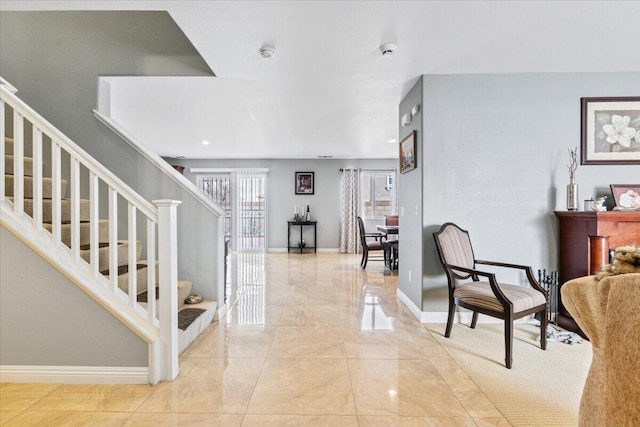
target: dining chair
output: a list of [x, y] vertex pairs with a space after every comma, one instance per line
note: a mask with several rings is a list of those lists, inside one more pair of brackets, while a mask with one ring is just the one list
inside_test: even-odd
[[385, 225], [390, 226], [398, 226], [399, 224], [399, 219], [398, 215], [389, 215], [385, 216]]
[[[357, 220], [359, 229], [360, 239], [362, 247], [362, 257], [360, 265], [363, 269], [366, 268], [369, 258], [369, 251], [383, 251], [381, 240], [384, 235], [381, 233], [366, 233], [364, 225], [362, 218], [358, 215]], [[379, 258], [372, 258], [372, 260], [384, 260], [384, 256]], [[372, 237], [376, 240], [372, 242], [367, 240], [367, 238], [372, 238]]]
[[[476, 326], [479, 313], [504, 320], [505, 336], [505, 364], [508, 369], [512, 368], [513, 325], [515, 320], [536, 313], [540, 313], [540, 347], [546, 351], [546, 336], [548, 305], [548, 294], [534, 278], [531, 267], [527, 266], [475, 259], [468, 231], [464, 230], [455, 224], [449, 222], [442, 225], [438, 232], [433, 233], [438, 254], [448, 279], [449, 302], [448, 316], [445, 337], [450, 338], [456, 306], [463, 307], [473, 312], [471, 324], [473, 330]], [[494, 274], [476, 269], [477, 264], [523, 270], [531, 287], [499, 283]]]

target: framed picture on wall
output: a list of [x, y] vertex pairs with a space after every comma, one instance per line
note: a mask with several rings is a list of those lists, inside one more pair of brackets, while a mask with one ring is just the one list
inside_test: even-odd
[[416, 168], [416, 131], [414, 130], [401, 140], [399, 144], [400, 173], [405, 173]]
[[310, 195], [314, 194], [314, 172], [295, 172], [295, 195]]
[[618, 164], [640, 164], [640, 97], [602, 97], [598, 98], [581, 98], [581, 164], [605, 164], [609, 165]]

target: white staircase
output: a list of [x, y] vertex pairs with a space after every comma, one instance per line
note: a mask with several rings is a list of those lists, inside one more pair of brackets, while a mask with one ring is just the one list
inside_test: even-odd
[[211, 300], [187, 306], [183, 302], [192, 291], [192, 282], [177, 280], [177, 241], [176, 218], [179, 201], [159, 200], [150, 204], [19, 99], [4, 85], [0, 85], [0, 136], [4, 140], [0, 147], [3, 160], [0, 164], [0, 198], [1, 224], [34, 249], [145, 341], [149, 347], [149, 383], [174, 380], [178, 373], [178, 355], [212, 322], [217, 304]]

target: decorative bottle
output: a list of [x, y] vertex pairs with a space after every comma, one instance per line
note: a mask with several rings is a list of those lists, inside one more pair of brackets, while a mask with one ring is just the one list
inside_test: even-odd
[[311, 218], [310, 217], [310, 212], [309, 205], [307, 205], [306, 210], [306, 214], [305, 219], [308, 223], [309, 222]]

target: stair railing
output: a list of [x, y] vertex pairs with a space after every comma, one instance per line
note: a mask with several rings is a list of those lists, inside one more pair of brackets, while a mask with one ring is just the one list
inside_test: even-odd
[[[0, 171], [0, 199], [2, 224], [12, 231], [149, 344], [149, 383], [154, 384], [161, 380], [174, 380], [178, 373], [177, 289], [177, 208], [179, 201], [159, 200], [149, 203], [11, 92], [10, 86], [3, 79], [0, 83], [0, 133], [2, 137]], [[147, 261], [147, 303], [138, 303], [138, 235], [146, 234], [144, 241]], [[8, 130], [5, 122], [8, 116], [12, 126], [13, 189], [5, 188], [5, 139]], [[124, 284], [119, 280], [118, 247], [124, 241], [128, 246], [126, 268], [128, 278]], [[25, 186], [25, 143], [31, 138], [32, 186]], [[51, 193], [50, 221], [45, 221], [43, 206], [44, 180], [50, 181]], [[100, 245], [108, 241], [108, 271], [100, 270]], [[88, 217], [82, 217], [81, 200], [83, 191], [89, 200]], [[81, 237], [88, 232], [89, 237], [88, 250], [88, 263], [80, 254], [88, 245], [81, 245]], [[45, 156], [50, 160], [50, 175], [44, 176]], [[106, 213], [108, 224], [108, 236], [104, 236], [104, 221], [100, 218]], [[69, 198], [64, 199], [63, 188], [68, 182]], [[63, 221], [63, 201], [69, 217], [68, 221]], [[25, 210], [25, 199], [31, 199], [30, 213]], [[156, 282], [160, 298], [156, 310]]]

